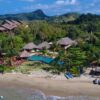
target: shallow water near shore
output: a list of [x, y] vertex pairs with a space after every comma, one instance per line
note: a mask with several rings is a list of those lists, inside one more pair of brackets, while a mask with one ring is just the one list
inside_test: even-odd
[[99, 97], [95, 97], [81, 96], [69, 96], [65, 97], [51, 96], [47, 96], [42, 92], [38, 90], [33, 90], [25, 88], [23, 89], [12, 87], [8, 87], [4, 88], [5, 87], [1, 88], [0, 89], [0, 96], [4, 97], [2, 98], [0, 98], [0, 100], [100, 100], [100, 98]]

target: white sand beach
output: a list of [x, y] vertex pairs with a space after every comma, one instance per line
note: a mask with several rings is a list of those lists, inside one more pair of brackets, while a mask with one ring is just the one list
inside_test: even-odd
[[23, 88], [27, 88], [33, 90], [31, 89], [35, 90], [33, 89], [39, 90], [43, 92], [47, 95], [50, 96], [50, 95], [61, 96], [91, 96], [100, 97], [100, 85], [94, 85], [92, 82], [93, 78], [89, 77], [82, 76], [81, 78], [77, 78], [71, 79], [69, 80], [62, 76], [46, 77], [37, 77], [33, 75], [32, 77], [32, 75], [28, 75], [17, 73], [13, 74], [9, 73], [5, 73], [7, 74], [0, 75], [0, 88], [7, 87], [12, 87]]

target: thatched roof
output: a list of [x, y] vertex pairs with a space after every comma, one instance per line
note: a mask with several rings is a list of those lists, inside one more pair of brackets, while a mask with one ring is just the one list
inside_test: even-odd
[[25, 50], [31, 50], [37, 47], [34, 43], [33, 44], [32, 42], [27, 44], [22, 48]]
[[30, 56], [30, 53], [26, 52], [28, 51], [23, 51], [20, 55], [21, 58], [26, 58]]
[[45, 41], [40, 44], [38, 46], [39, 49], [43, 49], [44, 48], [49, 49], [50, 48], [50, 44], [47, 42]]
[[11, 25], [12, 23], [13, 25], [13, 22], [9, 20], [5, 20], [5, 21], [4, 25], [6, 23]]
[[11, 30], [15, 28], [19, 25], [20, 25], [20, 23], [16, 21], [12, 20], [11, 21], [9, 20], [5, 20], [1, 25], [1, 26], [0, 30], [3, 31]]
[[11, 20], [14, 24], [19, 25], [21, 24], [21, 22], [13, 20]]
[[75, 44], [77, 43], [71, 39], [67, 37], [64, 38], [60, 39], [57, 43], [61, 45], [66, 45], [64, 46]]
[[1, 26], [9, 30], [11, 30], [17, 27], [15, 24], [10, 24], [6, 23], [2, 25]]
[[0, 31], [5, 31], [6, 29], [7, 28], [1, 27], [0, 26]]
[[22, 23], [20, 21], [10, 20], [3, 20], [5, 21], [1, 24], [5, 24], [6, 23], [12, 25], [12, 24], [15, 25], [20, 25]]

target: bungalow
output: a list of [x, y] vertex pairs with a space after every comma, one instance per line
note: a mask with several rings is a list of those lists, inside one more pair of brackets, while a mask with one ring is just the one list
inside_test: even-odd
[[2, 32], [6, 31], [6, 28], [5, 28], [1, 26], [0, 27], [0, 31]]
[[2, 25], [0, 25], [8, 30], [12, 30], [18, 26], [14, 24], [10, 24], [6, 23]]
[[28, 53], [28, 52], [24, 50], [20, 55], [20, 58], [26, 58], [30, 57], [30, 53]]
[[2, 23], [0, 26], [0, 30], [1, 32], [5, 32], [6, 31], [7, 32], [12, 30], [16, 28], [17, 26], [21, 24], [21, 23], [13, 20], [9, 21], [11, 20], [6, 20], [3, 22]]
[[28, 50], [29, 51], [37, 48], [37, 46], [33, 43], [31, 42], [27, 44], [23, 47], [24, 50]]
[[57, 40], [57, 44], [61, 45], [62, 48], [63, 46], [66, 50], [69, 46], [73, 45], [76, 45], [77, 43], [78, 42], [74, 41], [71, 39], [67, 37], [66, 37], [64, 38], [63, 38], [58, 41]]
[[5, 21], [1, 24], [5, 24], [6, 23], [12, 25], [10, 24], [14, 24], [12, 21], [8, 20], [3, 20]]
[[46, 41], [43, 42], [37, 46], [37, 49], [44, 49], [42, 48], [49, 49], [50, 48], [50, 44]]
[[24, 24], [20, 21], [10, 20], [15, 24], [17, 25]]

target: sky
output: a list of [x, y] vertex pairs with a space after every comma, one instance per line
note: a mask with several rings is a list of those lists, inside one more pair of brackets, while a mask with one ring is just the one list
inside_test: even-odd
[[0, 0], [0, 15], [5, 14], [12, 14], [24, 12], [30, 12], [34, 11], [38, 9], [42, 9], [43, 10], [45, 14], [53, 16], [51, 15], [58, 15], [70, 12], [86, 13], [100, 14], [100, 0]]

